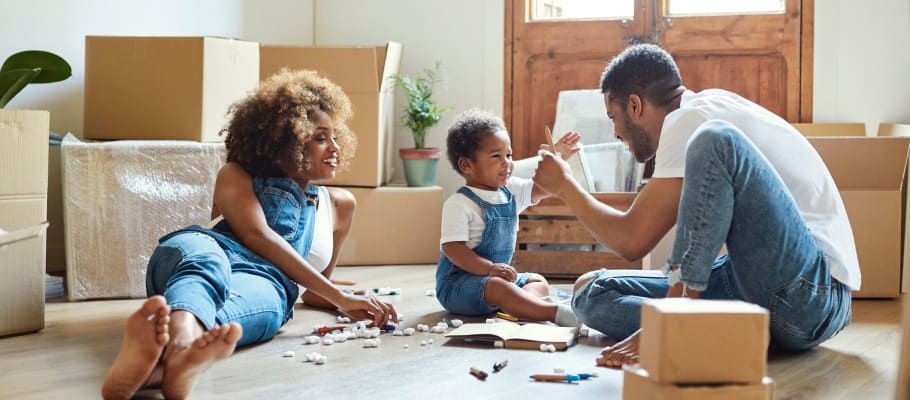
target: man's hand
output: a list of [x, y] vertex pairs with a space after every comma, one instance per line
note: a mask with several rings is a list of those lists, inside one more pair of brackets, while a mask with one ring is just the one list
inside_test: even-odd
[[559, 197], [563, 185], [572, 179], [570, 168], [566, 162], [553, 155], [555, 154], [548, 152], [541, 152], [541, 160], [538, 164], [535, 174], [533, 178], [535, 184], [551, 195]]

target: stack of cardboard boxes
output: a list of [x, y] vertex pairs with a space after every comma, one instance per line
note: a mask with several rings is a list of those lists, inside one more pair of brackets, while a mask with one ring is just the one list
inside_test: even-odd
[[[317, 183], [346, 187], [359, 201], [354, 224], [343, 249], [339, 265], [436, 263], [442, 199], [441, 188], [411, 188], [386, 186], [392, 173], [393, 87], [387, 78], [398, 71], [402, 45], [392, 42], [380, 47], [274, 47], [241, 40], [211, 37], [86, 37], [86, 58], [84, 138], [114, 141], [82, 142], [69, 137], [62, 146], [63, 194], [67, 264], [67, 287], [70, 300], [145, 296], [145, 268], [160, 235], [191, 224], [205, 224], [210, 217], [214, 179], [226, 156], [221, 131], [227, 125], [229, 105], [251, 93], [261, 80], [284, 68], [313, 68], [339, 84], [352, 100], [355, 114], [350, 126], [358, 136], [358, 150], [351, 166], [330, 182]], [[391, 226], [398, 233], [389, 235]]]
[[642, 331], [639, 346], [639, 365], [624, 367], [623, 399], [719, 400], [724, 399], [755, 400], [768, 400], [773, 398], [773, 381], [767, 377], [767, 352], [769, 341], [768, 312], [759, 306], [739, 301], [695, 300], [687, 298], [667, 298], [647, 301], [642, 307], [641, 322]]
[[38, 331], [44, 328], [45, 260], [48, 175], [48, 139], [49, 113], [45, 111], [15, 110], [0, 110], [0, 229], [8, 232], [0, 232], [0, 315], [0, 336], [10, 334]]

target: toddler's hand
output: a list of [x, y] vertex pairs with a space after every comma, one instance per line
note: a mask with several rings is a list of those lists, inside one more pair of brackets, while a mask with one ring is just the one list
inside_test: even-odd
[[560, 156], [563, 160], [567, 160], [580, 151], [581, 147], [579, 143], [581, 136], [578, 132], [570, 131], [557, 140], [554, 144], [555, 149], [550, 149], [547, 144], [542, 144], [540, 147], [545, 150], [550, 151]]
[[514, 282], [517, 278], [517, 271], [511, 266], [506, 264], [500, 263], [494, 263], [492, 267], [488, 273], [489, 276], [494, 277], [498, 277], [506, 280], [510, 282]]

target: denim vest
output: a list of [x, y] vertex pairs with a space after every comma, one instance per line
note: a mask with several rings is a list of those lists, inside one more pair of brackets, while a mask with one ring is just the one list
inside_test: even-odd
[[[262, 178], [258, 177], [253, 179], [253, 189], [265, 216], [269, 227], [287, 241], [304, 259], [308, 256], [312, 242], [317, 206], [319, 187], [311, 184], [304, 191], [298, 183], [289, 178], [281, 177]], [[244, 272], [269, 278], [275, 283], [283, 287], [287, 295], [288, 317], [292, 315], [294, 303], [299, 295], [299, 289], [296, 283], [286, 276], [281, 270], [265, 259], [260, 257], [241, 244], [225, 219], [210, 229], [194, 225], [162, 237], [159, 243], [180, 232], [193, 231], [206, 234], [214, 238], [225, 252], [231, 263], [231, 270], [235, 272]]]
[[[473, 201], [480, 207], [486, 225], [482, 234], [481, 241], [473, 250], [477, 255], [494, 263], [501, 263], [510, 264], [515, 249], [516, 241], [517, 216], [516, 207], [512, 194], [505, 186], [499, 189], [509, 201], [501, 204], [493, 204], [483, 200], [467, 187], [461, 187], [457, 192], [467, 197]], [[443, 254], [440, 259], [437, 271], [437, 285], [444, 280], [449, 273], [466, 272], [457, 267]]]

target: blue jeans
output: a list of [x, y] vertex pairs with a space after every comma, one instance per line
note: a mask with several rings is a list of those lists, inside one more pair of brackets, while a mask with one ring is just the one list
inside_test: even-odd
[[210, 236], [199, 232], [185, 231], [169, 237], [158, 246], [150, 257], [147, 280], [147, 291], [150, 296], [157, 294], [164, 295], [172, 310], [185, 310], [196, 316], [206, 330], [231, 322], [239, 323], [244, 330], [237, 346], [270, 340], [290, 317], [287, 307], [289, 296], [285, 287], [272, 276], [260, 273], [254, 269], [232, 268], [232, 260], [239, 266], [244, 263], [236, 258], [241, 255], [227, 252]]
[[[701, 291], [702, 299], [738, 299], [765, 307], [770, 311], [770, 334], [772, 347], [785, 350], [804, 350], [815, 346], [833, 336], [848, 324], [851, 318], [851, 293], [849, 288], [831, 277], [826, 257], [819, 249], [801, 217], [794, 200], [773, 168], [748, 139], [734, 125], [721, 121], [708, 121], [697, 129], [687, 147], [686, 168], [677, 221], [677, 233], [669, 265], [680, 265], [682, 280], [690, 289]], [[573, 299], [573, 309], [584, 323], [616, 339], [628, 337], [639, 328], [641, 303], [647, 298], [663, 298], [668, 290], [667, 277], [660, 271], [603, 271], [578, 290]], [[728, 254], [715, 258], [723, 244], [727, 244]]]

